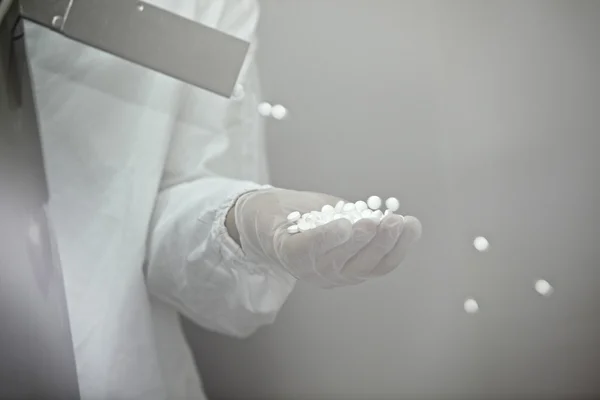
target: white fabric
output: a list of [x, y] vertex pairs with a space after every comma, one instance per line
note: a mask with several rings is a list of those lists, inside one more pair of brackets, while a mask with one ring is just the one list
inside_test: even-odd
[[[42, 28], [27, 25], [27, 37], [51, 198], [49, 208], [56, 232], [64, 277], [82, 399], [197, 399], [203, 397], [192, 356], [182, 333], [177, 312], [182, 312], [206, 328], [237, 336], [246, 336], [262, 325], [272, 321], [296, 282], [290, 275], [247, 262], [224, 228], [225, 213], [233, 200], [246, 191], [263, 187], [253, 182], [266, 182], [261, 123], [256, 111], [259, 93], [257, 74], [250, 54], [239, 82], [244, 85], [245, 97], [234, 100], [225, 99], [74, 42]], [[252, 39], [258, 18], [258, 5], [252, 0], [153, 1], [166, 9], [246, 39]], [[147, 287], [142, 267], [147, 258]]]

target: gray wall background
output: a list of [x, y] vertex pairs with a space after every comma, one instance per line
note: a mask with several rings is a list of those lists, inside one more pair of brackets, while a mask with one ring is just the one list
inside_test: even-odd
[[[475, 1], [327, 0], [266, 0], [262, 2], [261, 47], [260, 54], [265, 100], [287, 106], [291, 117], [284, 121], [270, 121], [267, 130], [273, 183], [280, 186], [328, 192], [358, 201], [371, 194], [399, 197], [403, 212], [422, 219], [424, 238], [400, 269], [384, 278], [357, 287], [325, 292], [300, 284], [274, 325], [241, 342], [186, 326], [208, 393], [215, 398], [330, 399], [457, 399], [572, 398], [600, 397], [600, 160], [600, 1], [500, 0]], [[545, 278], [556, 288], [551, 297], [541, 297], [532, 289], [535, 279]], [[491, 243], [490, 252], [478, 253], [471, 247], [474, 236], [485, 235]], [[480, 313], [470, 316], [463, 311], [463, 301], [472, 295], [480, 302]]]

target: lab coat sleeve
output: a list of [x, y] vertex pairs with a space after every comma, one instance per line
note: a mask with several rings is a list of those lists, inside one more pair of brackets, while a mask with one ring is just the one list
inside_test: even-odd
[[258, 19], [258, 6], [255, 1], [224, 0], [206, 3], [196, 16], [198, 21], [253, 42], [239, 79], [246, 91], [242, 99], [225, 99], [202, 90], [184, 85], [181, 91], [179, 112], [174, 128], [160, 190], [150, 228], [146, 272], [148, 289], [151, 295], [169, 304], [196, 323], [210, 330], [238, 337], [248, 336], [261, 326], [272, 322], [294, 287], [295, 279], [280, 267], [253, 263], [246, 259], [240, 247], [229, 235], [225, 227], [225, 218], [230, 208], [241, 194], [265, 187], [255, 183], [263, 178], [259, 164], [264, 162], [261, 119], [255, 110], [260, 97], [257, 72], [254, 66], [254, 33]]
[[213, 331], [239, 337], [248, 336], [262, 325], [271, 323], [294, 287], [294, 278], [279, 267], [257, 264], [247, 261], [239, 246], [229, 235], [225, 226], [225, 217], [239, 195], [261, 187], [253, 183], [217, 177], [199, 179], [172, 187], [161, 192], [158, 199], [149, 247], [147, 278], [148, 289], [151, 294], [174, 307], [181, 313], [199, 325]]

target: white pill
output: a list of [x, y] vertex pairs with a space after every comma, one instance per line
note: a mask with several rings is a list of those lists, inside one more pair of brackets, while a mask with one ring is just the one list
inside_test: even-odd
[[368, 209], [368, 206], [366, 202], [362, 201], [358, 201], [355, 203], [355, 207], [358, 211], [362, 212], [364, 210]]
[[259, 104], [257, 108], [259, 114], [262, 116], [266, 117], [270, 115], [271, 113], [272, 107], [270, 103], [266, 102], [263, 102]]
[[241, 84], [236, 84], [232, 95], [232, 99], [237, 100], [238, 100], [244, 97], [245, 93], [244, 88]]
[[489, 242], [485, 237], [479, 236], [474, 239], [473, 244], [476, 249], [481, 252], [487, 251], [489, 248]]
[[334, 208], [335, 212], [338, 213], [342, 211], [343, 209], [344, 203], [345, 205], [344, 201], [340, 200], [336, 205]]
[[299, 232], [299, 228], [298, 225], [291, 225], [287, 227], [287, 232], [291, 234], [294, 234]]
[[302, 215], [302, 220], [307, 221], [313, 218], [311, 214], [309, 213], [305, 213], [303, 214]]
[[553, 291], [553, 287], [547, 281], [542, 279], [535, 282], [535, 290], [540, 294], [544, 296], [549, 296]]
[[333, 213], [335, 210], [333, 206], [327, 204], [323, 206], [321, 211], [324, 213]]
[[342, 210], [345, 212], [351, 212], [355, 210], [356, 208], [354, 204], [352, 203], [347, 203], [346, 205], [345, 203]]
[[300, 212], [296, 211], [294, 211], [288, 215], [287, 220], [291, 222], [294, 222], [298, 221], [301, 217], [301, 216]]
[[478, 304], [474, 299], [470, 298], [464, 302], [464, 310], [468, 313], [472, 314], [478, 312], [479, 308]]
[[380, 208], [382, 203], [382, 201], [380, 197], [376, 196], [372, 196], [368, 198], [367, 203], [368, 207], [373, 210], [376, 210]]
[[271, 109], [271, 116], [275, 119], [280, 120], [284, 119], [287, 115], [287, 110], [284, 106], [277, 104], [279, 105], [274, 105]]
[[372, 210], [368, 209], [361, 211], [361, 216], [364, 218], [368, 218], [372, 216], [373, 212]]
[[376, 217], [378, 216], [372, 215], [367, 219], [369, 219], [378, 224], [381, 222], [381, 218]]
[[394, 212], [398, 210], [400, 206], [399, 200], [393, 197], [391, 197], [387, 199], [385, 203], [386, 204], [386, 208]]
[[377, 210], [373, 211], [372, 215], [374, 218], [378, 218], [380, 221], [383, 217], [383, 212], [382, 214], [381, 210]]
[[297, 225], [300, 231], [303, 232], [307, 231], [311, 229], [311, 226], [309, 222], [302, 220], [300, 220]]
[[359, 221], [362, 217], [361, 213], [356, 210], [351, 213], [350, 214], [351, 219], [353, 223], [355, 223]]

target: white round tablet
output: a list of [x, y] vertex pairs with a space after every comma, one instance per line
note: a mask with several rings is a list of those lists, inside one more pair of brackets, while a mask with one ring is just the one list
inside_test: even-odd
[[245, 91], [243, 85], [239, 84], [236, 84], [232, 95], [232, 99], [237, 100], [238, 100], [244, 97], [245, 93]]
[[361, 212], [368, 209], [368, 206], [366, 202], [362, 201], [357, 201], [355, 204], [355, 208], [360, 212]]
[[464, 309], [466, 312], [471, 314], [479, 311], [479, 306], [476, 300], [469, 298], [464, 303]]
[[307, 231], [311, 229], [311, 225], [309, 222], [302, 220], [300, 220], [297, 225], [300, 231], [303, 232]]
[[385, 203], [386, 204], [386, 208], [393, 212], [397, 211], [399, 209], [400, 205], [399, 201], [395, 197], [391, 197], [387, 199]]
[[553, 293], [553, 288], [548, 281], [542, 279], [537, 281], [536, 281], [534, 286], [536, 291], [540, 294], [544, 296], [548, 296]]
[[355, 210], [356, 208], [355, 204], [351, 203], [345, 203], [342, 209], [345, 212], [351, 212]]
[[381, 218], [378, 217], [374, 214], [367, 218], [369, 219], [377, 224], [379, 224], [381, 222]]
[[376, 196], [370, 196], [367, 201], [368, 207], [373, 210], [376, 210], [380, 208], [382, 204], [382, 201], [380, 197]]
[[333, 213], [335, 209], [334, 208], [334, 207], [328, 204], [323, 206], [321, 211], [324, 213]]
[[263, 102], [259, 104], [257, 108], [259, 114], [262, 116], [266, 117], [270, 115], [271, 113], [272, 107], [270, 103], [266, 102]]
[[488, 250], [489, 248], [489, 242], [485, 237], [481, 236], [474, 238], [473, 245], [478, 251], [483, 252]]
[[299, 220], [301, 216], [300, 212], [296, 211], [294, 211], [287, 216], [287, 220], [291, 222], [295, 222]]
[[287, 227], [287, 232], [291, 234], [294, 234], [299, 232], [299, 226], [297, 225], [291, 225]]
[[361, 213], [356, 210], [355, 210], [349, 214], [351, 219], [352, 223], [355, 223], [359, 221], [362, 217]]
[[280, 120], [285, 118], [287, 114], [287, 110], [284, 106], [280, 105], [274, 105], [271, 109], [271, 116], [275, 119]]

